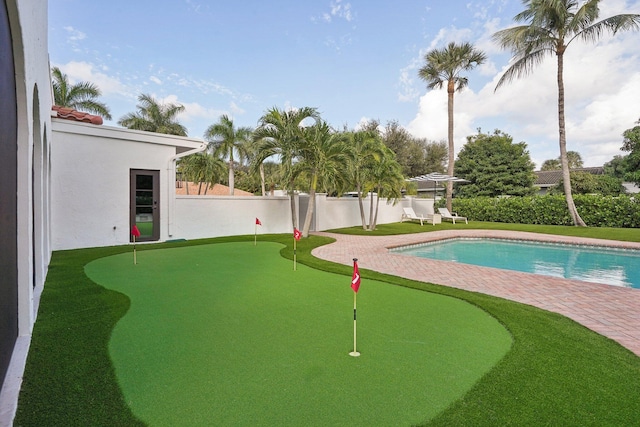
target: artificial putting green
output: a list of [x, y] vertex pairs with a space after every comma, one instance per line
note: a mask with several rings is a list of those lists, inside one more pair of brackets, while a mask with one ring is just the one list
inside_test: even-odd
[[409, 425], [429, 420], [461, 397], [506, 354], [512, 344], [510, 334], [492, 317], [473, 305], [457, 299], [364, 279], [358, 294], [358, 349], [362, 354], [358, 359], [348, 356], [353, 346], [353, 296], [348, 277], [322, 272], [299, 264], [294, 272], [292, 262], [279, 256], [280, 244], [237, 242], [137, 252], [138, 264], [134, 265], [130, 252], [99, 259], [86, 265], [87, 276], [104, 287], [124, 293], [131, 299], [130, 309], [115, 327], [108, 347], [125, 400], [135, 415], [150, 425]]

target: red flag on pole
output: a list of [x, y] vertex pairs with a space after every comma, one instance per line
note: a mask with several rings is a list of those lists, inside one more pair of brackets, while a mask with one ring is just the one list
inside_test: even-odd
[[141, 236], [141, 234], [137, 226], [137, 225], [134, 224], [132, 228], [131, 233], [133, 236], [137, 238]]
[[358, 268], [357, 262], [354, 258], [354, 267], [352, 279], [351, 283], [351, 287], [355, 293], [357, 293], [359, 289], [361, 281]]
[[256, 217], [256, 221], [255, 223], [256, 225], [260, 225], [260, 226], [262, 225], [260, 220]]
[[294, 228], [294, 233], [293, 233], [295, 240], [299, 241], [302, 235], [300, 231], [296, 228]]

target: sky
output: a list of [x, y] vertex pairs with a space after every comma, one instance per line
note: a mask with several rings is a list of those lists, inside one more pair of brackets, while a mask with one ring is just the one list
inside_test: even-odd
[[[316, 107], [324, 120], [337, 129], [357, 129], [362, 123], [374, 119], [383, 125], [395, 120], [415, 137], [435, 142], [447, 140], [447, 99], [446, 90], [429, 90], [418, 74], [428, 50], [444, 48], [449, 42], [470, 42], [487, 55], [487, 62], [464, 75], [470, 80], [467, 88], [455, 94], [455, 144], [457, 153], [470, 135], [498, 129], [512, 136], [514, 142], [525, 142], [537, 169], [545, 160], [559, 158], [557, 106], [556, 56], [546, 58], [532, 73], [495, 91], [496, 83], [511, 60], [511, 52], [502, 50], [491, 40], [494, 32], [514, 25], [513, 17], [524, 9], [521, 0], [403, 0], [398, 2], [375, 0], [251, 0], [242, 2], [197, 0], [113, 0], [95, 3], [84, 0], [49, 0], [49, 49], [51, 66], [58, 66], [73, 84], [83, 80], [94, 83], [103, 91], [100, 100], [109, 106], [113, 120], [104, 123], [114, 127], [123, 115], [137, 111], [137, 97], [144, 92], [161, 101], [182, 104], [186, 109], [178, 118], [193, 138], [202, 138], [208, 126], [217, 122], [224, 113], [232, 118], [236, 126], [254, 127], [269, 108]], [[600, 166], [622, 153], [622, 133], [640, 120], [640, 31], [609, 36], [605, 34], [596, 45], [574, 40], [565, 54], [565, 73], [567, 149], [580, 152], [585, 166]], [[600, 18], [623, 13], [640, 13], [640, 0], [603, 0], [600, 4]]]

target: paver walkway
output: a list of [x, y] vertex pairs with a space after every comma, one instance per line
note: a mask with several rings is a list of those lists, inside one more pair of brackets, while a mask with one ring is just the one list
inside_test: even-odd
[[532, 240], [576, 244], [603, 245], [636, 249], [640, 249], [640, 243], [614, 241], [496, 230], [443, 230], [424, 233], [388, 236], [354, 236], [321, 232], [313, 233], [335, 238], [337, 242], [314, 249], [312, 254], [319, 258], [351, 266], [356, 257], [360, 268], [496, 296], [530, 305], [561, 314], [599, 333], [616, 341], [640, 356], [640, 289], [635, 289], [491, 268], [407, 256], [389, 252], [390, 248], [456, 237], [481, 237]]

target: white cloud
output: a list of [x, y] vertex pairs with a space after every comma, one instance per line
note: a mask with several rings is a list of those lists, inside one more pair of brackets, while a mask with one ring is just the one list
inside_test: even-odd
[[57, 65], [63, 73], [67, 75], [71, 83], [74, 84], [81, 81], [90, 82], [98, 86], [104, 96], [107, 96], [111, 94], [130, 95], [125, 85], [118, 79], [106, 74], [98, 69], [107, 70], [105, 67], [97, 67], [93, 64], [86, 62], [80, 62], [72, 61], [65, 64]]
[[86, 38], [86, 34], [70, 26], [65, 26], [64, 29], [68, 34], [68, 36], [67, 40], [71, 42], [76, 42], [80, 40], [82, 40]]
[[162, 81], [157, 77], [155, 76], [151, 76], [150, 75], [149, 80], [157, 84], [158, 85], [162, 85]]
[[[637, 97], [640, 92], [640, 56], [637, 49], [640, 37], [637, 33], [627, 33], [614, 36], [606, 35], [595, 45], [575, 40], [565, 54], [564, 71], [567, 142], [567, 149], [580, 152], [586, 166], [600, 166], [620, 153], [621, 133], [632, 126], [640, 115]], [[497, 128], [511, 135], [515, 142], [526, 141], [534, 163], [540, 166], [543, 160], [559, 157], [557, 104], [556, 55], [549, 56], [528, 75], [505, 85], [494, 93], [495, 86], [501, 74], [507, 67], [496, 49], [491, 49], [490, 34], [496, 31], [498, 22], [487, 21], [484, 26], [484, 33], [475, 44], [489, 54], [489, 62], [477, 70], [479, 75], [469, 76], [471, 86], [485, 75], [489, 77], [494, 70], [492, 78], [484, 82], [476, 92], [470, 89], [455, 94], [455, 136], [456, 152], [466, 141], [465, 137], [476, 133], [478, 126], [487, 133]], [[416, 136], [436, 140], [447, 139], [447, 119], [446, 94], [444, 90], [426, 91], [422, 89], [417, 114], [406, 128]], [[601, 17], [606, 17], [629, 9], [624, 0], [613, 0], [606, 10], [602, 6]], [[433, 40], [432, 45], [449, 40], [449, 29], [442, 29]], [[401, 70], [401, 80], [411, 80], [402, 74], [418, 73], [410, 70], [413, 64]], [[635, 2], [637, 8], [640, 2]]]

